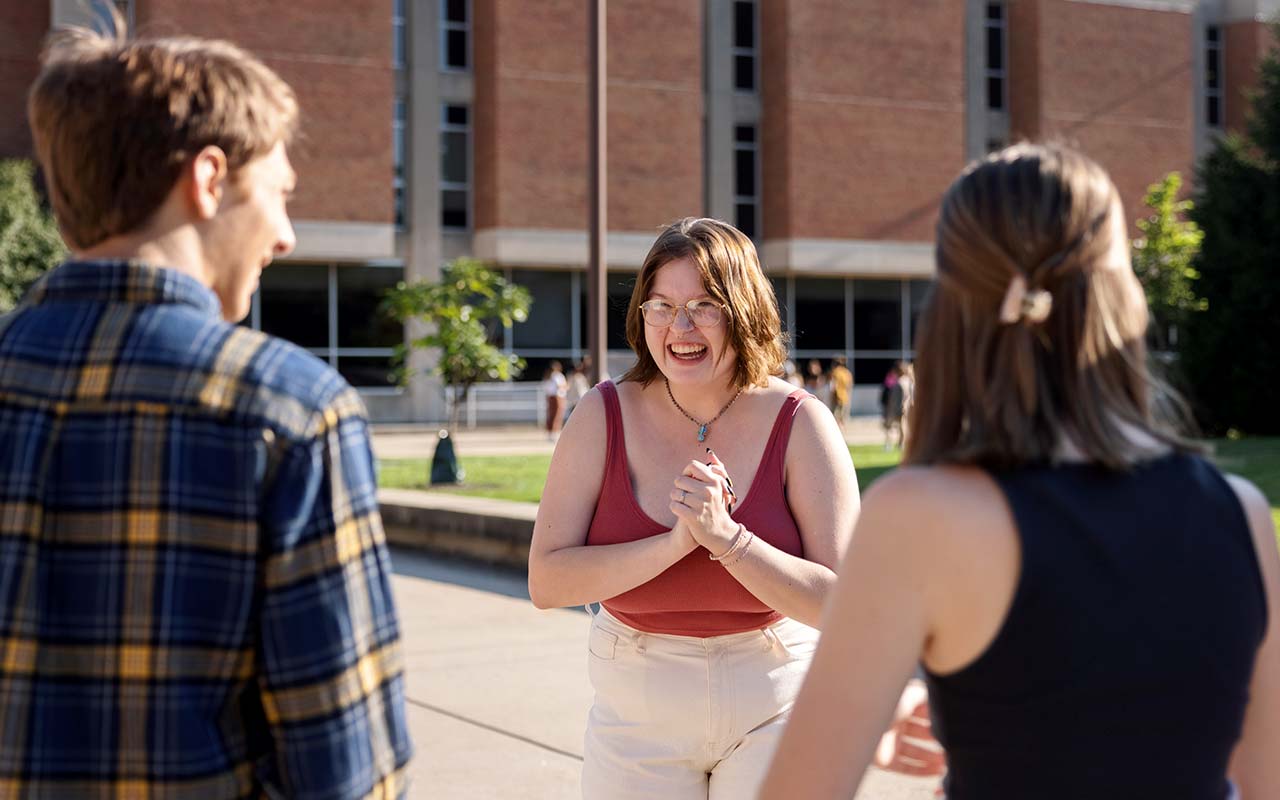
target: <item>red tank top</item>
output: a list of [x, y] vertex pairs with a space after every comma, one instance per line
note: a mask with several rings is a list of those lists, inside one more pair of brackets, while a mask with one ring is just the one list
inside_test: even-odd
[[[620, 621], [644, 632], [707, 637], [761, 629], [783, 616], [759, 601], [702, 548], [698, 548], [650, 581], [602, 603]], [[787, 397], [778, 414], [747, 496], [738, 505], [731, 516], [762, 540], [792, 555], [803, 556], [801, 536], [785, 497], [783, 475], [785, 456], [795, 414], [808, 393], [799, 389]], [[634, 496], [627, 459], [621, 409], [615, 386], [609, 381], [598, 385], [605, 403], [607, 427], [606, 464], [602, 486], [587, 537], [587, 545], [608, 545], [638, 540], [670, 530], [643, 511]]]

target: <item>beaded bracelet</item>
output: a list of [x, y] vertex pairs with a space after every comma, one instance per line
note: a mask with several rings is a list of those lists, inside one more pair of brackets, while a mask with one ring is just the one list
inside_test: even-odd
[[731, 558], [737, 554], [744, 553], [754, 535], [740, 523], [738, 527], [738, 531], [730, 547], [723, 553], [719, 556], [709, 554], [710, 560], [721, 562], [724, 567], [736, 562], [739, 558]]

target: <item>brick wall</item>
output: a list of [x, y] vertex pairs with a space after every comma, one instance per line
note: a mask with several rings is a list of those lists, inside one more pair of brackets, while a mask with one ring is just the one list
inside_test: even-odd
[[1040, 64], [1041, 58], [1040, 32], [1041, 28], [1041, 3], [1037, 0], [1021, 0], [1007, 4], [1007, 47], [1009, 59], [1008, 86], [1010, 134], [1012, 142], [1019, 139], [1038, 140], [1041, 132]]
[[1277, 44], [1267, 23], [1249, 20], [1223, 25], [1224, 51], [1224, 84], [1225, 126], [1229, 131], [1244, 131], [1251, 104], [1247, 94], [1256, 88], [1259, 80], [1259, 62]]
[[[513, 0], [475, 0], [475, 143], [476, 227], [584, 229], [587, 223], [587, 7], [579, 0], [548, 0], [534, 4]], [[608, 135], [609, 227], [613, 230], [651, 230], [678, 217], [703, 211], [701, 58], [701, 5], [683, 0], [613, 0], [608, 11]]]
[[840, 0], [789, 0], [784, 10], [766, 8], [763, 21], [764, 95], [765, 232], [767, 238], [846, 238], [884, 240], [928, 240], [932, 236], [939, 196], [965, 162], [964, 85], [964, 0], [919, 0], [908, 15], [894, 0], [864, 0], [855, 14]]
[[[1148, 186], [1173, 169], [1190, 179], [1194, 160], [1192, 22], [1190, 14], [1056, 0], [1030, 0], [1038, 8], [1021, 18], [1034, 20], [1034, 28], [1015, 28], [1011, 33], [1011, 44], [1034, 30], [1036, 50], [1034, 88], [1016, 90], [1011, 101], [1015, 135], [1061, 142], [1079, 148], [1097, 160], [1109, 171], [1124, 200], [1130, 221], [1143, 214], [1142, 198]], [[1038, 107], [1018, 106], [1038, 100]]]
[[189, 35], [229, 39], [255, 53], [293, 86], [301, 107], [301, 136], [289, 152], [299, 176], [298, 190], [289, 210], [295, 219], [388, 223], [393, 220], [391, 132], [394, 74], [390, 59], [392, 0], [309, 0], [305, 3], [279, 3], [266, 0], [138, 0], [135, 16], [139, 33], [153, 35]]
[[0, 158], [15, 157], [32, 157], [30, 132], [25, 111], [27, 92], [37, 74], [39, 52], [50, 23], [50, 3], [36, 0], [0, 4], [0, 107], [4, 112], [0, 117]]

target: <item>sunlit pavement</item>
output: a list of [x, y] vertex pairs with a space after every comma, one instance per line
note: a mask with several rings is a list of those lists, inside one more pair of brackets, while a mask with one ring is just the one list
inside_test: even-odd
[[[393, 551], [395, 589], [402, 626], [408, 674], [409, 720], [416, 748], [410, 797], [425, 800], [542, 800], [578, 797], [583, 735], [591, 694], [586, 672], [587, 615], [580, 610], [539, 611], [529, 604], [524, 576], [399, 549]], [[873, 771], [865, 782], [859, 800], [931, 800], [937, 780], [909, 778]]]

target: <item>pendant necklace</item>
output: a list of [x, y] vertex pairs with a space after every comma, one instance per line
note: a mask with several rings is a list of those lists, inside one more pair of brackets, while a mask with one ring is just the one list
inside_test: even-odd
[[698, 426], [698, 442], [704, 442], [709, 432], [709, 426], [721, 417], [742, 393], [741, 387], [719, 411], [716, 415], [706, 422], [701, 422], [685, 410], [675, 399], [670, 387], [669, 381], [664, 379], [669, 397], [674, 406], [688, 419]]

